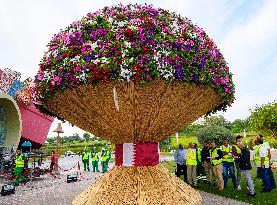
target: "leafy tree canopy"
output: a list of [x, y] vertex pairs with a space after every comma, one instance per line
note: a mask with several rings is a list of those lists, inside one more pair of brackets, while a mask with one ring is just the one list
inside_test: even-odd
[[211, 141], [216, 140], [217, 143], [219, 143], [219, 145], [223, 144], [223, 140], [226, 138], [229, 139], [230, 143], [232, 143], [235, 141], [235, 137], [233, 133], [228, 129], [224, 127], [216, 125], [209, 125], [200, 129], [196, 135], [197, 136], [200, 143], [203, 144], [206, 140]]
[[251, 111], [251, 114], [249, 118], [251, 126], [252, 126], [253, 130], [257, 132], [275, 137], [277, 136], [277, 102], [272, 102], [274, 103], [268, 103], [260, 106], [256, 106], [253, 110], [249, 110]]

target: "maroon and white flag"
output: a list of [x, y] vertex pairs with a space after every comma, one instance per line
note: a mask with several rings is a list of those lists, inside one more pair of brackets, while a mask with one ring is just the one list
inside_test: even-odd
[[151, 142], [148, 142], [144, 143], [131, 143], [117, 144], [116, 147], [115, 155], [116, 161], [116, 166], [153, 166], [159, 164], [159, 144], [157, 143]]

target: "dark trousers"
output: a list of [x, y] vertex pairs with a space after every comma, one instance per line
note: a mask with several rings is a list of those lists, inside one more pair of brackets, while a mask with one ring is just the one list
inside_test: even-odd
[[271, 184], [272, 189], [275, 189], [276, 188], [276, 184], [273, 173], [271, 167], [269, 169], [269, 176]]
[[177, 169], [176, 174], [179, 178], [182, 173], [184, 176], [184, 181], [187, 182], [187, 167], [184, 163], [184, 165], [177, 164]]
[[269, 175], [269, 168], [263, 168], [262, 167], [261, 172], [262, 179], [264, 183], [264, 191], [271, 191], [272, 187], [271, 181]]
[[55, 162], [51, 162], [50, 167], [50, 171], [51, 173], [55, 164]]
[[257, 178], [261, 178], [262, 176], [261, 177], [262, 173], [261, 175], [262, 170], [261, 167], [257, 167]]

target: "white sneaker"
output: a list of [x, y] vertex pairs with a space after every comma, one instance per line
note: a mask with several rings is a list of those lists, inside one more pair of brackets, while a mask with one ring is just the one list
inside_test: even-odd
[[237, 186], [237, 190], [241, 191], [239, 190], [241, 190], [241, 186], [239, 186], [241, 185]]

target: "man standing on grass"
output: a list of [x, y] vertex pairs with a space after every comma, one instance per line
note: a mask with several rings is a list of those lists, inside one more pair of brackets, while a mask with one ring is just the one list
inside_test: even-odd
[[177, 177], [179, 177], [180, 179], [181, 172], [184, 176], [184, 181], [187, 182], [187, 171], [186, 160], [185, 160], [187, 153], [182, 144], [179, 144], [179, 148], [175, 151], [174, 155], [174, 159], [177, 165], [177, 169], [176, 173]]
[[241, 154], [239, 156], [240, 158], [239, 167], [241, 171], [241, 173], [243, 173], [246, 179], [249, 190], [250, 192], [246, 195], [253, 197], [256, 195], [254, 188], [254, 186], [253, 182], [251, 178], [251, 169], [252, 169], [250, 161], [250, 153], [249, 149], [245, 146], [244, 145], [242, 139], [243, 139], [242, 136], [237, 136], [236, 139], [237, 145], [240, 149], [241, 150]]
[[199, 187], [197, 183], [197, 175], [196, 171], [197, 165], [197, 150], [195, 149], [195, 145], [193, 143], [189, 143], [189, 148], [187, 154], [186, 162], [187, 166], [187, 178], [188, 184], [195, 187]]
[[236, 142], [232, 147], [232, 154], [234, 157], [235, 164], [237, 177], [236, 176], [236, 180], [237, 190], [241, 190], [241, 170], [239, 166], [240, 160], [241, 160], [240, 158], [241, 150], [238, 146], [237, 143], [240, 141], [242, 141], [242, 138], [239, 134], [236, 138]]
[[204, 147], [201, 152], [201, 158], [202, 166], [204, 167], [207, 179], [207, 183], [210, 184], [211, 184], [212, 178], [212, 169], [210, 161], [210, 154], [209, 152], [210, 148], [209, 141], [205, 141], [204, 143]]
[[271, 160], [271, 155], [270, 146], [268, 142], [266, 140], [263, 135], [259, 134], [256, 136], [256, 140], [259, 140], [265, 147], [267, 149], [269, 161], [269, 166], [268, 173], [270, 180], [272, 188], [273, 189], [277, 188], [276, 187], [276, 183], [274, 177], [274, 175], [271, 168], [272, 163]]
[[229, 145], [229, 141], [226, 137], [226, 139], [224, 139], [223, 145], [219, 148], [222, 150], [223, 156], [222, 162], [223, 164], [223, 174], [224, 184], [224, 188], [227, 188], [227, 184], [229, 176], [228, 175], [228, 170], [232, 178], [233, 187], [236, 189], [237, 188], [236, 181], [234, 165], [234, 160], [232, 154], [232, 147], [233, 146]]
[[215, 140], [211, 143], [212, 146], [210, 150], [211, 162], [212, 166], [212, 170], [217, 182], [217, 187], [219, 191], [223, 191], [224, 189], [223, 172], [222, 160], [223, 156], [222, 152], [217, 146], [217, 144]]
[[268, 143], [263, 141], [263, 136], [259, 134], [259, 135], [256, 136], [255, 144], [257, 145], [253, 147], [253, 140], [250, 141], [250, 148], [255, 150], [254, 151], [254, 155], [255, 163], [257, 167], [257, 176], [261, 176], [260, 177], [263, 181], [264, 188], [262, 192], [269, 192], [273, 189], [276, 188], [276, 184], [271, 168], [270, 148]]

